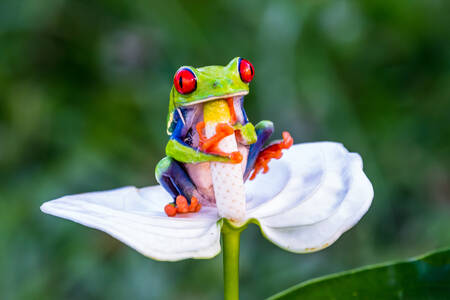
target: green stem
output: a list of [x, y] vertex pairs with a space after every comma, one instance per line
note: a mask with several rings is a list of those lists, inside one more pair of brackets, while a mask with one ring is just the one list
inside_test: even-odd
[[235, 300], [239, 299], [239, 258], [240, 238], [240, 234], [243, 228], [236, 228], [231, 225], [226, 221], [225, 221], [222, 228], [222, 236], [223, 258], [224, 282], [224, 300]]

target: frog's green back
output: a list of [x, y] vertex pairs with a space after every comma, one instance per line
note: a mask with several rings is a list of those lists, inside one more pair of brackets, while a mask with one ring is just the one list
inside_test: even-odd
[[188, 66], [184, 66], [179, 69], [188, 68], [194, 73], [197, 79], [197, 86], [196, 90], [188, 94], [180, 94], [173, 85], [170, 94], [169, 110], [167, 118], [167, 132], [170, 136], [174, 128], [173, 116], [174, 112], [177, 108], [214, 99], [229, 96], [244, 95], [248, 93], [249, 89], [249, 85], [241, 80], [239, 73], [239, 57], [235, 57], [227, 66], [211, 66], [196, 68]]

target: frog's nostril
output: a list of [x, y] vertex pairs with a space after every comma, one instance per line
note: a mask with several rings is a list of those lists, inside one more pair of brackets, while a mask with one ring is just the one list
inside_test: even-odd
[[219, 82], [218, 81], [214, 81], [212, 86], [214, 87], [212, 88], [215, 88], [219, 86]]

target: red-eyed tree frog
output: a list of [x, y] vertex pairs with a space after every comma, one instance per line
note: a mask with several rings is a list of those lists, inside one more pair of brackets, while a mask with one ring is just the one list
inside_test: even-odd
[[[202, 205], [215, 202], [213, 186], [210, 171], [210, 162], [220, 162], [234, 164], [241, 164], [244, 181], [252, 174], [251, 179], [262, 169], [267, 172], [267, 164], [271, 158], [281, 158], [281, 149], [287, 149], [292, 145], [293, 141], [288, 132], [283, 132], [283, 140], [272, 143], [264, 148], [265, 144], [274, 131], [274, 127], [272, 121], [262, 121], [254, 126], [248, 119], [243, 106], [244, 98], [249, 92], [249, 84], [254, 76], [254, 68], [248, 60], [238, 57], [231, 60], [227, 66], [210, 66], [199, 68], [184, 66], [178, 69], [174, 77], [174, 83], [170, 93], [169, 111], [167, 119], [167, 132], [170, 137], [166, 147], [166, 157], [159, 162], [155, 171], [156, 179], [173, 198], [174, 202], [166, 205], [165, 212], [170, 216], [174, 216], [178, 213], [194, 212], [199, 211]], [[203, 105], [207, 102], [219, 99], [226, 100], [228, 105], [231, 117], [229, 122], [217, 125], [215, 135], [207, 139], [203, 133], [204, 126]], [[227, 153], [220, 150], [217, 145], [224, 137], [236, 133], [237, 151]]]

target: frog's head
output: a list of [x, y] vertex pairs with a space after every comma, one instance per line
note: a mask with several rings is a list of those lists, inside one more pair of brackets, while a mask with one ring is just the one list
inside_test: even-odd
[[196, 68], [189, 66], [184, 66], [178, 69], [174, 77], [174, 82], [170, 94], [169, 113], [167, 119], [168, 123], [167, 131], [170, 136], [172, 130], [173, 112], [179, 108], [221, 98], [237, 97], [246, 95], [249, 91], [249, 83], [252, 79], [254, 75], [254, 70], [252, 64], [248, 61], [242, 58], [236, 57], [225, 66], [209, 66], [200, 68]]

